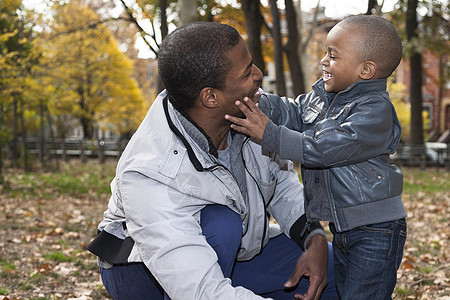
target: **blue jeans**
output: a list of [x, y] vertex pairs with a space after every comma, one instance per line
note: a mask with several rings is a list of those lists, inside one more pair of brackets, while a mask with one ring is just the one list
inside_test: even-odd
[[[231, 278], [233, 286], [242, 286], [262, 296], [282, 300], [287, 299], [292, 300], [295, 293], [306, 293], [309, 286], [308, 278], [302, 278], [295, 291], [285, 291], [283, 286], [293, 272], [299, 257], [303, 252], [299, 246], [283, 234], [271, 239], [261, 253], [250, 261], [240, 262], [235, 261], [241, 240], [242, 230], [240, 216], [225, 206], [217, 205], [208, 205], [202, 211], [200, 223], [205, 237], [218, 256], [218, 262], [225, 276]], [[143, 263], [133, 263], [124, 265], [115, 265], [109, 269], [100, 268], [101, 275], [104, 286], [113, 299], [122, 300], [131, 299], [136, 300], [143, 299], [169, 299], [163, 290]], [[322, 299], [338, 299], [334, 283], [333, 258], [331, 244], [329, 243], [327, 276], [328, 284], [322, 295]]]
[[373, 300], [386, 299], [390, 299], [396, 284], [397, 272], [401, 262], [403, 254], [403, 250], [406, 239], [406, 223], [405, 219], [398, 220], [359, 227], [351, 230], [339, 233], [331, 222], [330, 229], [334, 237], [333, 244], [336, 286], [341, 300], [358, 299], [369, 299]]

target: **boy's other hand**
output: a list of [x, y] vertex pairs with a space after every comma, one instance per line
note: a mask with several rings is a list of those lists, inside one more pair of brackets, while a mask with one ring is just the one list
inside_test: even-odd
[[231, 126], [231, 128], [237, 131], [253, 137], [261, 141], [262, 141], [263, 134], [266, 126], [270, 119], [258, 108], [257, 104], [252, 101], [248, 97], [244, 97], [243, 101], [236, 101], [235, 104], [244, 114], [247, 118], [242, 118], [236, 117], [229, 115], [225, 115], [225, 119], [233, 123]]

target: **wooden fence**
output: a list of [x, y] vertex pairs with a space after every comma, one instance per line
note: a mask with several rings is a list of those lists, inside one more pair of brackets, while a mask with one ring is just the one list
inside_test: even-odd
[[[71, 157], [78, 157], [84, 162], [89, 158], [98, 158], [100, 162], [104, 162], [107, 157], [119, 158], [129, 140], [105, 141], [101, 140], [53, 139], [49, 139], [42, 141], [37, 138], [30, 138], [25, 141], [26, 152], [29, 154], [38, 155], [41, 159], [44, 158], [56, 157], [61, 158], [66, 161]], [[448, 144], [444, 144], [446, 148], [433, 148], [423, 145], [418, 146], [408, 145], [403, 145], [399, 146], [394, 154], [390, 156], [390, 161], [400, 166], [436, 167], [450, 169], [450, 156]]]
[[37, 155], [41, 158], [48, 157], [59, 157], [66, 161], [71, 157], [79, 157], [84, 162], [89, 158], [98, 158], [101, 163], [108, 157], [119, 158], [123, 151], [128, 141], [127, 140], [107, 141], [100, 140], [68, 139], [47, 139], [44, 141], [38, 138], [30, 138], [25, 140], [26, 153]]

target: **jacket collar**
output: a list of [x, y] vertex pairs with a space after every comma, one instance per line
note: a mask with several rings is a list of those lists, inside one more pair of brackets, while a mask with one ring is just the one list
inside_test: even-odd
[[323, 78], [320, 78], [313, 86], [313, 90], [318, 94], [330, 101], [337, 95], [346, 99], [353, 98], [359, 96], [366, 93], [378, 91], [385, 91], [387, 86], [387, 80], [386, 78], [366, 80], [361, 80], [354, 83], [345, 90], [338, 93], [330, 92], [326, 92], [324, 86]]
[[[218, 152], [212, 141], [203, 129], [184, 112], [175, 108], [171, 103], [168, 96], [165, 96], [162, 101], [165, 115], [170, 129], [181, 141], [184, 145], [186, 147], [189, 158], [197, 171], [202, 172], [212, 170], [221, 164], [215, 162], [212, 166], [204, 167], [198, 158], [192, 146], [188, 140], [192, 141], [203, 151], [217, 158], [218, 158]], [[245, 141], [245, 136], [234, 131], [230, 133], [233, 135], [232, 144], [227, 146], [235, 149], [239, 149]]]

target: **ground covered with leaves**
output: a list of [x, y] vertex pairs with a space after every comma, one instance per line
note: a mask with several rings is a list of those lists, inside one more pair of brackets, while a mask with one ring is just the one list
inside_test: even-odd
[[[23, 172], [23, 170], [8, 168], [3, 171], [8, 187], [0, 187], [0, 300], [13, 299], [110, 299], [102, 285], [96, 264], [96, 258], [85, 249], [87, 245], [96, 234], [96, 228], [106, 207], [109, 196], [109, 184], [114, 174], [115, 161], [111, 161], [103, 165], [93, 162], [83, 164], [76, 160], [68, 163], [59, 162], [59, 171], [53, 166], [50, 171]], [[401, 268], [398, 274], [398, 283], [392, 299], [450, 299], [450, 260], [448, 246], [450, 231], [449, 222], [450, 176], [448, 171], [432, 169], [427, 170], [405, 169], [404, 201], [408, 214], [408, 236]]]

